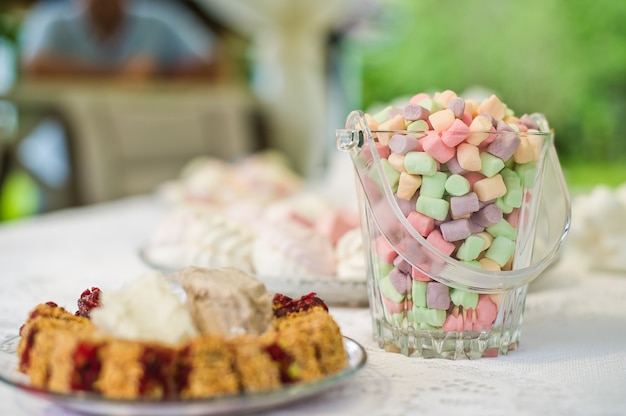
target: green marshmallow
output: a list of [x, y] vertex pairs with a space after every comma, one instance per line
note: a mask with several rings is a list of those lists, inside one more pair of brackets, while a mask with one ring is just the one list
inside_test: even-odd
[[430, 176], [424, 175], [422, 177], [422, 182], [420, 188], [420, 195], [427, 196], [439, 199], [443, 198], [445, 191], [445, 186], [447, 179], [446, 173], [442, 172], [435, 172], [435, 174]]
[[441, 221], [445, 220], [448, 214], [449, 208], [449, 203], [447, 200], [429, 197], [430, 196], [420, 195], [417, 200], [416, 205], [416, 211], [422, 214], [437, 220]]
[[505, 165], [503, 161], [498, 157], [491, 154], [487, 152], [481, 152], [480, 155], [481, 162], [481, 166], [480, 172], [487, 177], [492, 177], [503, 169]]
[[425, 120], [417, 120], [413, 122], [412, 122], [407, 126], [407, 130], [412, 131], [428, 131], [430, 128]]
[[469, 266], [475, 267], [481, 269], [482, 269], [482, 266], [480, 262], [476, 260], [471, 260], [467, 261], [461, 261], [465, 264]]
[[375, 276], [380, 279], [381, 278], [389, 275], [389, 274], [394, 267], [394, 266], [395, 265], [386, 263], [376, 256], [377, 257], [373, 259], [373, 265]]
[[465, 240], [459, 247], [456, 254], [457, 258], [464, 261], [471, 261], [476, 259], [480, 254], [483, 250], [485, 245], [485, 239], [475, 235], [471, 235], [465, 239]]
[[402, 327], [404, 319], [405, 318], [403, 313], [394, 313], [389, 316], [390, 323], [395, 327]]
[[424, 152], [415, 151], [411, 151], [406, 154], [404, 160], [404, 166], [407, 172], [411, 174], [416, 174], [432, 176], [437, 172], [437, 161], [431, 156]]
[[[387, 159], [381, 159], [381, 165], [387, 182], [394, 193], [396, 193], [398, 188], [400, 173], [391, 165]], [[379, 174], [378, 169], [371, 169], [369, 174], [371, 179], [376, 182], [378, 186], [382, 186]]]
[[514, 171], [505, 167], [501, 172], [502, 177], [507, 190], [505, 195], [502, 198], [505, 204], [514, 208], [518, 208], [521, 207], [523, 200], [523, 194], [522, 183], [520, 178], [518, 174]]
[[427, 303], [426, 297], [427, 289], [427, 282], [413, 280], [412, 285], [412, 289], [411, 293], [414, 306], [426, 307]]
[[430, 113], [434, 113], [435, 112], [443, 109], [443, 106], [438, 102], [430, 98], [424, 98], [418, 102], [418, 106], [419, 105], [427, 109]]
[[372, 116], [373, 119], [379, 124], [380, 124], [388, 120], [389, 116], [388, 118], [389, 111], [393, 109], [393, 107], [392, 106], [388, 106], [383, 109]]
[[501, 236], [513, 241], [515, 241], [517, 237], [517, 229], [510, 224], [507, 220], [503, 218], [497, 223], [490, 226], [486, 228], [486, 231], [495, 237]]
[[394, 302], [399, 303], [404, 300], [404, 295], [400, 294], [394, 287], [388, 275], [379, 280], [379, 287], [384, 296], [390, 300]]
[[522, 164], [516, 164], [515, 170], [519, 177], [520, 177], [522, 186], [526, 188], [531, 188], [535, 185], [536, 181], [537, 173], [537, 165], [533, 162]]
[[451, 174], [447, 179], [445, 183], [445, 190], [452, 196], [461, 196], [465, 195], [470, 192], [471, 187], [469, 181], [464, 177], [460, 175], [456, 174]]
[[446, 317], [446, 311], [441, 309], [433, 309], [424, 307], [416, 306], [414, 305], [410, 312], [408, 314], [409, 319], [418, 324], [425, 324], [432, 327], [440, 327], [444, 324]]
[[489, 248], [484, 256], [498, 263], [502, 267], [508, 262], [513, 255], [515, 250], [515, 242], [505, 237], [499, 236], [494, 239], [494, 240]]
[[475, 309], [478, 302], [478, 293], [470, 292], [459, 289], [452, 288], [450, 291], [450, 297], [452, 301], [455, 305], [465, 307], [463, 308], [469, 309], [467, 308]]
[[503, 197], [498, 197], [500, 198], [497, 198], [495, 202], [494, 202], [496, 206], [498, 206], [504, 214], [509, 214], [513, 211], [513, 207], [509, 205], [505, 202]]

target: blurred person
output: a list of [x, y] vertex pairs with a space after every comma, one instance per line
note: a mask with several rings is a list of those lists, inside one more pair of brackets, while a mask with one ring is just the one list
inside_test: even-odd
[[[218, 73], [217, 41], [207, 28], [202, 32], [190, 29], [198, 26], [197, 22], [191, 22], [182, 8], [156, 1], [144, 2], [133, 0], [72, 0], [60, 2], [43, 2], [35, 7], [23, 26], [21, 37], [23, 73], [30, 76], [83, 77], [112, 77], [134, 79], [161, 77], [179, 78], [184, 77], [216, 78]], [[157, 10], [162, 10], [166, 18], [160, 18]]]

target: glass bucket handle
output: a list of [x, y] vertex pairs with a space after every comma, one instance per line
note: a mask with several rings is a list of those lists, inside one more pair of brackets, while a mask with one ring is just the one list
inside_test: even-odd
[[[371, 220], [395, 251], [420, 271], [433, 279], [451, 287], [483, 293], [495, 293], [527, 285], [555, 261], [568, 233], [571, 222], [570, 198], [554, 145], [553, 136], [545, 119], [540, 113], [532, 115], [549, 142], [544, 146], [542, 161], [537, 174], [538, 182], [533, 189], [533, 193], [539, 196], [532, 210], [536, 213], [531, 232], [521, 243], [526, 246], [524, 266], [502, 271], [487, 271], [464, 263], [440, 252], [412, 227], [398, 206], [391, 188], [385, 180], [378, 181], [372, 187], [372, 177], [383, 178], [385, 174], [372, 131], [363, 112], [354, 111], [349, 114], [344, 129], [336, 130], [336, 146], [340, 150], [348, 153], [352, 160], [357, 178], [361, 203], [367, 205], [360, 213], [370, 218], [361, 218], [365, 241], [372, 239]], [[419, 264], [424, 264], [424, 258], [437, 267], [422, 268]]]

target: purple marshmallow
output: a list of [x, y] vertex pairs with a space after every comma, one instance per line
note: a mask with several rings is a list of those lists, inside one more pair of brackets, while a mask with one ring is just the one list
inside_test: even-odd
[[481, 226], [477, 224], [470, 218], [469, 224], [471, 233], [474, 234], [480, 233], [481, 232], [485, 230], [485, 227]]
[[451, 174], [457, 174], [462, 175], [468, 172], [459, 165], [456, 155], [453, 157], [447, 163], [446, 161], [446, 166]]
[[475, 192], [470, 192], [465, 195], [452, 197], [450, 199], [450, 209], [452, 216], [456, 217], [460, 217], [472, 213], [477, 212], [480, 208], [478, 196]]
[[448, 102], [447, 107], [448, 109], [452, 110], [456, 118], [460, 118], [463, 116], [465, 109], [465, 100], [461, 97], [455, 97]]
[[428, 308], [435, 309], [440, 309], [445, 310], [449, 309], [451, 300], [449, 292], [449, 288], [445, 285], [441, 283], [437, 282], [428, 282], [426, 289], [426, 303]]
[[404, 107], [402, 114], [406, 120], [414, 121], [417, 120], [427, 120], [430, 114], [429, 110], [417, 104], [409, 104]]
[[412, 288], [412, 280], [411, 276], [406, 274], [402, 272], [398, 269], [394, 267], [389, 274], [389, 278], [393, 286], [400, 295], [406, 295]]
[[440, 229], [442, 236], [446, 241], [451, 242], [463, 240], [470, 236], [471, 231], [468, 219], [459, 219], [455, 220], [449, 221], [440, 225]]
[[538, 125], [528, 114], [524, 114], [520, 119], [520, 123], [525, 125], [526, 126], [530, 129], [540, 130], [539, 129]]
[[503, 217], [503, 213], [500, 207], [495, 204], [490, 204], [482, 208], [471, 216], [471, 220], [478, 225], [484, 227], [488, 227], [499, 222]]
[[488, 146], [486, 150], [491, 154], [500, 158], [505, 162], [511, 158], [520, 144], [521, 140], [516, 134], [512, 133], [510, 134], [505, 134], [498, 137]]
[[412, 211], [413, 213], [416, 209], [416, 203], [418, 195], [416, 194], [414, 197], [409, 200], [402, 199], [395, 196], [395, 199], [400, 209], [406, 218]]
[[401, 154], [403, 155], [411, 151], [416, 151], [420, 149], [419, 141], [415, 136], [398, 134], [391, 135], [388, 145], [390, 150], [394, 153]]
[[496, 130], [500, 132], [501, 131], [514, 132], [514, 131], [505, 121], [501, 120], [497, 121]]
[[411, 272], [411, 268], [412, 266], [405, 260], [402, 257], [398, 256], [394, 259], [393, 265], [400, 271], [405, 274], [410, 274]]

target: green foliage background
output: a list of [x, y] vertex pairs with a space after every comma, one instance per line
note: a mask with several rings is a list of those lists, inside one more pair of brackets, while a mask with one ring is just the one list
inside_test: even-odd
[[543, 112], [556, 132], [557, 147], [565, 165], [588, 162], [622, 164], [626, 159], [626, 142], [621, 122], [626, 119], [626, 0], [526, 0], [522, 1], [490, 0], [383, 0], [383, 11], [373, 29], [375, 33], [353, 45], [352, 53], [358, 56], [362, 73], [361, 98], [363, 108], [422, 91], [453, 90], [459, 92], [478, 86], [492, 90], [519, 115], [528, 112]]

